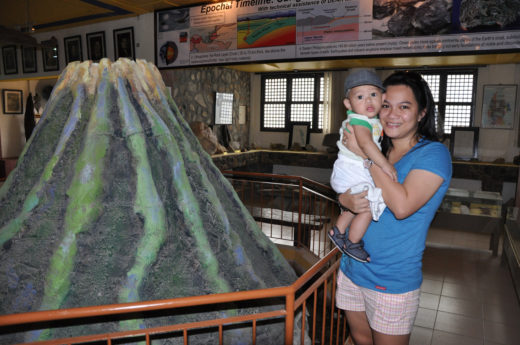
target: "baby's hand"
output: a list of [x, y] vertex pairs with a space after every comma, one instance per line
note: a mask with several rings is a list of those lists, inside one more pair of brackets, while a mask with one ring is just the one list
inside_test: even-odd
[[381, 167], [381, 169], [393, 180], [391, 181], [397, 182], [397, 174], [396, 170], [393, 165], [392, 165], [388, 163]]

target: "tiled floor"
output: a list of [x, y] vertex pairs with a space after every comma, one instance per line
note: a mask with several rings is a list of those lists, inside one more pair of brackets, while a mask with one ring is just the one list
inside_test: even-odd
[[420, 306], [410, 344], [415, 345], [515, 345], [520, 344], [520, 305], [512, 285], [512, 281], [507, 266], [501, 264], [500, 254], [494, 258], [488, 249], [489, 235], [449, 231], [440, 229], [431, 229], [427, 241], [427, 246], [424, 256], [424, 280], [421, 290]]
[[[410, 345], [520, 345], [520, 304], [515, 293], [507, 265], [501, 265], [501, 246], [497, 257], [493, 257], [489, 248], [490, 235], [453, 231], [433, 228], [429, 230], [423, 264], [424, 279], [421, 289], [420, 307], [412, 334]], [[280, 234], [279, 226], [267, 225], [264, 230], [266, 234], [272, 236]], [[320, 241], [328, 241], [320, 237]]]

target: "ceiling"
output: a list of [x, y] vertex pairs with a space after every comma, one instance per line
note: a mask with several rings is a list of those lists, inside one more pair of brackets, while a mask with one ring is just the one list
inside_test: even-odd
[[[0, 25], [22, 32], [30, 32], [33, 27], [36, 32], [64, 29], [68, 27], [81, 26], [91, 23], [118, 19], [135, 16], [165, 8], [193, 5], [212, 1], [196, 0], [0, 0]], [[505, 54], [494, 54], [427, 56], [405, 57], [390, 57], [358, 58], [288, 62], [279, 62], [228, 66], [232, 68], [249, 72], [288, 71], [297, 70], [331, 70], [365, 66], [376, 67], [400, 68], [424, 66], [458, 66], [515, 63], [520, 63], [520, 53], [509, 53]]]

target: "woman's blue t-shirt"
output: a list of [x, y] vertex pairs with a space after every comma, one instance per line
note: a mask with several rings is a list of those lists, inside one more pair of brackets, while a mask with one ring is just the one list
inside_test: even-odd
[[399, 220], [395, 218], [391, 210], [387, 207], [378, 221], [372, 221], [363, 238], [365, 244], [365, 248], [370, 255], [370, 263], [360, 263], [343, 254], [340, 269], [357, 285], [378, 291], [390, 293], [404, 293], [418, 289], [422, 282], [422, 260], [428, 228], [449, 186], [452, 173], [452, 165], [449, 152], [443, 144], [423, 139], [418, 143], [394, 165], [397, 171], [399, 183], [403, 183], [409, 172], [416, 169], [429, 171], [443, 178], [443, 183], [431, 199], [413, 214], [406, 218]]

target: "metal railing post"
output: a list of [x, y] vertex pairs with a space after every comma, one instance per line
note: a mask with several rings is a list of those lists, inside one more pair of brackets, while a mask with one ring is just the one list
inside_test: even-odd
[[285, 345], [293, 345], [294, 329], [294, 324], [295, 294], [295, 290], [291, 288], [291, 292], [286, 295], [286, 313], [285, 336]]
[[303, 181], [300, 177], [299, 182], [299, 187], [298, 208], [298, 228], [297, 232], [298, 232], [297, 236], [298, 240], [298, 245], [300, 248], [303, 240], [302, 237], [302, 231], [301, 227], [302, 223], [302, 217], [303, 191]]

